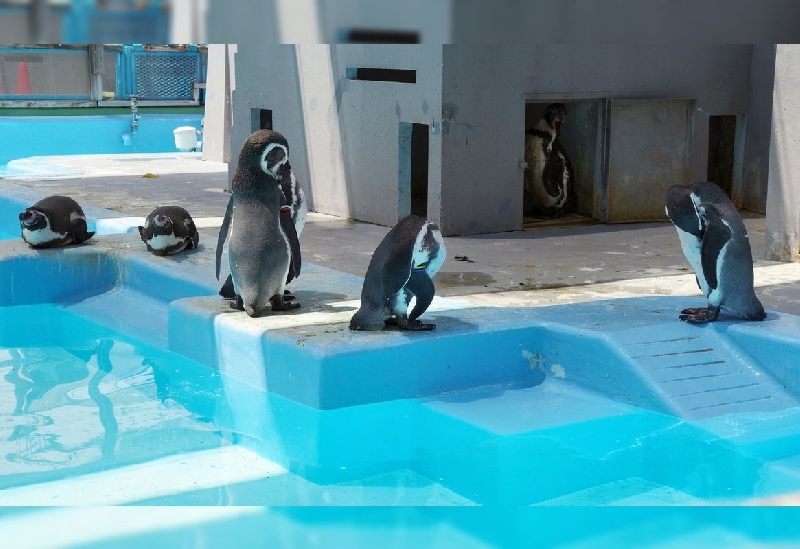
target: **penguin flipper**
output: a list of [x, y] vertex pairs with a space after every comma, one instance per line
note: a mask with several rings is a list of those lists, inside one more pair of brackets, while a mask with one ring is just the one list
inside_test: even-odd
[[411, 275], [413, 252], [413, 247], [402, 239], [397, 239], [388, 254], [381, 273], [381, 283], [385, 296], [394, 296], [405, 287]]
[[426, 311], [432, 301], [435, 294], [435, 288], [432, 281], [424, 269], [413, 269], [410, 278], [405, 287], [413, 293], [416, 299], [415, 305], [408, 317], [409, 321], [413, 321]]
[[701, 263], [703, 274], [710, 290], [715, 290], [718, 286], [717, 269], [723, 247], [729, 242], [732, 236], [731, 229], [724, 223], [712, 205], [706, 205], [705, 210], [706, 218], [704, 232], [701, 247]]
[[79, 218], [74, 221], [72, 233], [73, 243], [78, 244], [83, 242], [89, 239], [96, 234], [94, 231], [90, 232], [89, 231], [85, 220]]
[[299, 277], [301, 268], [301, 257], [300, 246], [294, 223], [292, 219], [291, 208], [287, 207], [282, 207], [280, 213], [280, 222], [281, 228], [285, 235], [289, 244], [290, 252], [290, 267], [287, 279], [287, 284], [294, 278]]
[[219, 276], [221, 264], [221, 259], [224, 243], [227, 237], [229, 231], [233, 210], [233, 195], [231, 195], [227, 206], [225, 215], [219, 232], [217, 248], [216, 249], [216, 279], [219, 280]]

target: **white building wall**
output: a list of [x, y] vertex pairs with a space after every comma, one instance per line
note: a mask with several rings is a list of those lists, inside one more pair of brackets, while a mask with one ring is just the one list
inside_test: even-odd
[[[251, 108], [271, 109], [274, 129], [284, 134], [289, 141], [291, 162], [300, 181], [306, 188], [311, 208], [316, 211], [391, 226], [398, 220], [400, 211], [398, 202], [399, 130], [401, 122], [428, 124], [434, 132], [441, 121], [441, 46], [409, 45], [240, 45], [236, 58], [237, 72], [237, 89], [234, 94], [234, 125], [232, 129], [232, 171], [238, 156], [238, 149], [251, 130]], [[347, 68], [364, 67], [416, 70], [417, 84], [347, 80]], [[431, 160], [429, 166], [429, 219], [438, 218], [441, 149], [438, 132], [430, 135]]]
[[800, 242], [800, 157], [797, 152], [800, 142], [800, 44], [778, 44], [776, 48], [771, 137], [770, 142], [768, 190], [767, 197], [767, 222], [765, 234], [766, 242], [765, 258], [780, 261], [797, 261]]

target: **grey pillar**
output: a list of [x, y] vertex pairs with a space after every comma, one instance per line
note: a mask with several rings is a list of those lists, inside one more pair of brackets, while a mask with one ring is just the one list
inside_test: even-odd
[[231, 92], [231, 83], [228, 44], [209, 44], [208, 49], [208, 72], [206, 92], [205, 118], [202, 155], [204, 160], [223, 162], [230, 162], [230, 129], [232, 117]]
[[776, 48], [772, 117], [772, 126], [770, 142], [768, 188], [767, 197], [766, 240], [765, 259], [788, 262], [797, 261], [800, 242], [800, 143], [800, 44], [779, 44]]

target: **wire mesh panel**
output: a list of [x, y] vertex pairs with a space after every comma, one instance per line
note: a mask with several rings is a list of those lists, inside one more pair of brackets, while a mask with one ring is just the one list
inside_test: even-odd
[[135, 52], [132, 54], [133, 64], [132, 92], [138, 95], [143, 99], [157, 99], [188, 100], [193, 99], [194, 83], [200, 81], [200, 54], [157, 52]]

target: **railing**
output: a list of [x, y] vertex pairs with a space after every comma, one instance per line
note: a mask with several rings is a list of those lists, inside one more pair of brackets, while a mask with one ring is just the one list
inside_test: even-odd
[[139, 96], [141, 106], [166, 105], [204, 105], [207, 68], [207, 47], [202, 45], [179, 45], [159, 46], [137, 45], [36, 45], [32, 46], [0, 46], [0, 107], [52, 106], [111, 106], [128, 105], [132, 94]]

